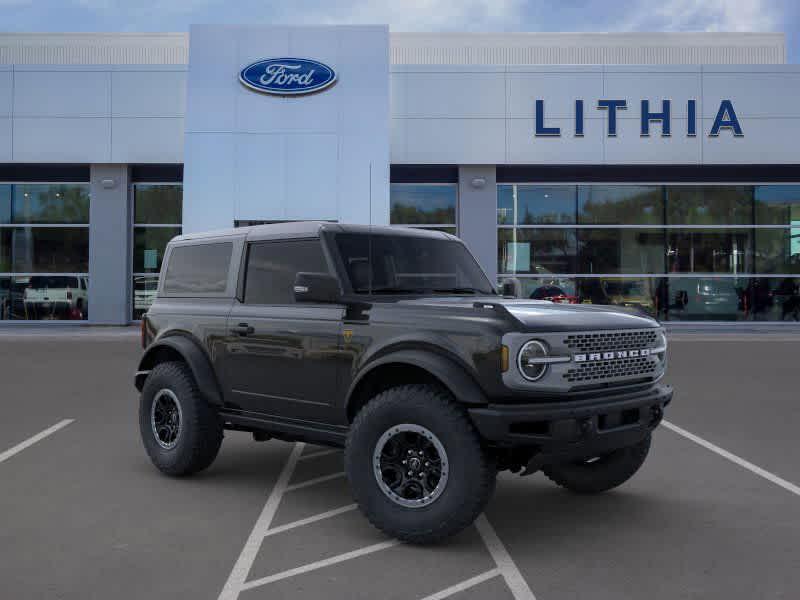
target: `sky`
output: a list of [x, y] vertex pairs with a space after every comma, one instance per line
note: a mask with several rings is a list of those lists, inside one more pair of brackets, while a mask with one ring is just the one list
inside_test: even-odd
[[388, 23], [392, 31], [532, 31], [556, 32], [587, 31], [635, 32], [650, 31], [755, 31], [785, 32], [788, 62], [800, 63], [800, 2], [796, 0], [624, 0], [614, 3], [603, 0], [396, 0], [392, 2], [371, 0], [0, 0], [0, 31], [38, 32], [91, 31], [114, 32], [186, 31], [192, 23], [341, 24]]

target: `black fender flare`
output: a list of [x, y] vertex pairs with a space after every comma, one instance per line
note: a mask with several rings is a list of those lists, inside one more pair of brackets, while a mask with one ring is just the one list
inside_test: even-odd
[[198, 342], [184, 335], [172, 335], [158, 340], [147, 348], [139, 363], [135, 378], [135, 386], [140, 392], [149, 373], [156, 364], [158, 355], [166, 350], [171, 354], [177, 353], [189, 367], [201, 394], [209, 404], [222, 407], [223, 397], [213, 367], [207, 355]]
[[390, 364], [402, 364], [409, 365], [423, 369], [440, 381], [453, 395], [458, 403], [470, 405], [484, 405], [489, 403], [485, 394], [473, 377], [464, 367], [452, 359], [429, 350], [418, 350], [406, 349], [391, 352], [373, 360], [363, 367], [351, 384], [346, 397], [345, 408], [348, 415], [355, 392], [364, 379], [371, 373], [382, 366]]

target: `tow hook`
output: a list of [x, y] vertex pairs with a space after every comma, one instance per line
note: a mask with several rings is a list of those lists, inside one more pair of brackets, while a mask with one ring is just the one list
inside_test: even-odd
[[661, 406], [652, 406], [651, 409], [651, 416], [649, 425], [652, 428], [656, 427], [662, 419], [663, 415], [663, 411]]

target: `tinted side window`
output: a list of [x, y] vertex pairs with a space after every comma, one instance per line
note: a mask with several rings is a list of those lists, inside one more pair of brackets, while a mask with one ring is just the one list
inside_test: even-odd
[[184, 294], [189, 296], [197, 294], [217, 294], [225, 292], [227, 284], [229, 268], [233, 246], [232, 242], [178, 246], [172, 249], [164, 281], [164, 291], [169, 294]]
[[245, 304], [291, 304], [295, 302], [293, 288], [297, 272], [329, 272], [323, 253], [320, 240], [303, 240], [297, 241], [263, 242], [251, 244], [249, 248], [245, 284]]

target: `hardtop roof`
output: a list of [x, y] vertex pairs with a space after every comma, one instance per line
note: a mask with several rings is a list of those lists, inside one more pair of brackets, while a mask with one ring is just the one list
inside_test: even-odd
[[331, 223], [324, 221], [295, 221], [215, 230], [186, 234], [175, 237], [171, 242], [182, 242], [232, 236], [245, 237], [249, 240], [296, 239], [318, 237], [322, 231], [328, 231], [346, 233], [407, 235], [411, 236], [432, 238], [457, 239], [456, 237], [440, 231], [406, 227]]

